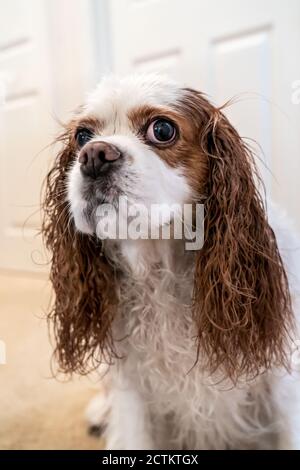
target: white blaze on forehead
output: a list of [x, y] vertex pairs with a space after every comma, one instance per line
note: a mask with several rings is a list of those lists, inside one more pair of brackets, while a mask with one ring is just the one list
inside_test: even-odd
[[112, 76], [102, 79], [95, 91], [88, 95], [88, 97], [85, 108], [86, 112], [106, 121], [118, 118], [123, 117], [132, 109], [143, 105], [162, 106], [169, 105], [176, 102], [181, 93], [181, 89], [177, 83], [165, 77], [154, 74], [141, 74], [123, 78], [119, 78]]

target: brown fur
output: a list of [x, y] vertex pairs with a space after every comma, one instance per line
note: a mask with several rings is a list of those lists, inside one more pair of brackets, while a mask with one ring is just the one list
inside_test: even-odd
[[65, 194], [67, 173], [75, 156], [76, 146], [74, 138], [75, 128], [79, 125], [87, 125], [82, 122], [71, 122], [65, 133], [58, 140], [63, 143], [63, 150], [57, 156], [53, 167], [47, 177], [44, 204], [44, 219], [42, 230], [46, 245], [52, 254], [50, 277], [54, 289], [55, 299], [52, 310], [49, 314], [49, 320], [53, 323], [56, 343], [56, 355], [62, 370], [66, 372], [76, 371], [83, 373], [97, 366], [103, 356], [108, 362], [115, 355], [111, 333], [111, 323], [114, 315], [115, 303], [115, 275], [111, 267], [101, 253], [101, 242], [92, 237], [82, 234], [75, 230], [74, 223], [70, 216]]
[[147, 126], [154, 120], [160, 118], [165, 118], [170, 120], [177, 125], [178, 133], [178, 138], [170, 144], [163, 144], [154, 148], [155, 152], [170, 166], [174, 168], [181, 167], [183, 172], [195, 175], [195, 182], [191, 181], [192, 187], [198, 191], [199, 186], [203, 186], [207, 175], [207, 160], [199, 155], [199, 142], [198, 135], [193, 127], [188, 114], [182, 113], [182, 109], [177, 106], [160, 108], [151, 106], [142, 106], [132, 110], [129, 114], [129, 118], [132, 124], [132, 130], [144, 138]]
[[[188, 115], [196, 133], [199, 137], [200, 150], [207, 160], [208, 172], [205, 187], [197, 186], [201, 201], [205, 193], [205, 226], [204, 245], [197, 258], [195, 271], [194, 294], [194, 317], [197, 324], [199, 354], [206, 359], [208, 370], [213, 371], [220, 367], [234, 381], [241, 376], [253, 377], [274, 365], [288, 367], [287, 342], [293, 323], [291, 303], [287, 278], [278, 249], [274, 233], [268, 223], [262, 200], [254, 181], [254, 174], [258, 179], [252, 154], [233, 127], [219, 109], [212, 106], [201, 94], [191, 90], [186, 90], [186, 97], [180, 106], [184, 114]], [[190, 172], [191, 183], [195, 185], [195, 173]]]
[[[176, 142], [168, 148], [158, 148], [157, 152], [171, 167], [181, 166], [200, 202], [205, 202], [205, 245], [196, 258], [193, 313], [198, 331], [198, 353], [206, 359], [206, 368], [212, 372], [221, 367], [225, 375], [235, 381], [240, 376], [252, 377], [267, 369], [273, 364], [287, 366], [286, 345], [289, 330], [292, 326], [292, 311], [287, 279], [278, 250], [274, 234], [267, 221], [262, 201], [254, 182], [255, 167], [251, 153], [237, 133], [219, 109], [215, 108], [199, 93], [187, 89], [181, 102], [158, 114], [172, 119], [179, 126], [180, 134]], [[80, 234], [76, 231], [65, 200], [65, 187], [68, 170], [75, 156], [74, 130], [78, 123], [74, 121], [60, 139], [64, 146], [47, 178], [44, 204], [45, 216], [43, 232], [47, 246], [52, 254], [51, 278], [56, 296], [54, 305], [49, 317], [54, 324], [57, 345], [56, 351], [62, 370], [85, 372], [98, 364], [102, 357], [109, 362], [115, 355], [111, 327], [117, 304], [115, 290], [116, 274], [101, 253], [101, 243], [93, 237]], [[157, 114], [157, 109], [139, 109], [133, 111], [129, 117], [135, 131]]]

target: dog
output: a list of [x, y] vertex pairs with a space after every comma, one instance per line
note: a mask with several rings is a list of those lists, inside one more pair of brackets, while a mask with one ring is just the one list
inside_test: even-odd
[[[95, 420], [104, 428], [107, 449], [300, 449], [300, 385], [297, 367], [297, 306], [300, 260], [298, 239], [286, 218], [273, 206], [264, 202], [253, 154], [225, 116], [222, 109], [212, 105], [202, 93], [182, 86], [165, 77], [144, 74], [120, 78], [112, 76], [104, 78], [74, 115], [58, 139], [62, 147], [46, 179], [42, 234], [52, 255], [50, 277], [55, 293], [55, 301], [49, 317], [54, 330], [57, 358], [61, 371], [85, 374], [95, 369], [103, 372], [103, 395], [96, 401]], [[137, 236], [118, 237], [108, 236], [101, 224], [101, 207], [112, 207], [118, 217], [118, 226], [132, 219], [120, 204], [120, 198], [124, 198], [130, 211], [137, 203], [148, 209], [173, 204], [180, 208], [187, 204], [192, 205], [190, 229], [195, 228], [195, 206], [204, 207], [203, 242], [200, 248], [186, 250], [187, 236], [163, 238], [161, 228], [173, 228], [178, 220], [185, 224], [178, 212], [155, 223], [160, 232], [157, 238], [147, 237], [147, 228]], [[141, 223], [150, 221], [148, 213], [140, 218]], [[106, 215], [106, 223], [114, 218], [111, 212]]]

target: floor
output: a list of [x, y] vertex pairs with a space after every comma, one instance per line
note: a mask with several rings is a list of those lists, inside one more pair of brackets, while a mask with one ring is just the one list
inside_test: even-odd
[[0, 364], [0, 449], [101, 449], [103, 442], [98, 438], [88, 435], [84, 412], [89, 401], [96, 393], [99, 386], [96, 380], [83, 377], [76, 377], [70, 381], [66, 381], [62, 376], [59, 380], [54, 378], [50, 368], [52, 348], [49, 342], [45, 313], [50, 297], [50, 289], [45, 280], [4, 275], [0, 275], [0, 340], [6, 351], [6, 364]]

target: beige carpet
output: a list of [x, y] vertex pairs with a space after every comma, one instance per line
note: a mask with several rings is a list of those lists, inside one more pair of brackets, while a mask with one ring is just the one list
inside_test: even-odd
[[48, 337], [46, 320], [42, 319], [49, 300], [50, 289], [46, 281], [24, 277], [5, 276], [0, 274], [0, 340], [5, 341], [6, 353], [6, 364], [0, 366], [0, 449], [101, 449], [102, 444], [101, 440], [87, 435], [87, 426], [84, 416], [85, 408], [91, 398], [95, 395], [98, 386], [94, 380], [81, 377], [77, 377], [67, 382], [59, 381], [53, 378], [50, 370], [51, 348]]

